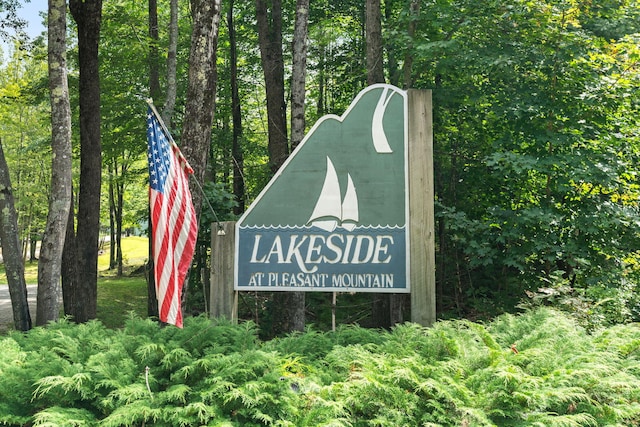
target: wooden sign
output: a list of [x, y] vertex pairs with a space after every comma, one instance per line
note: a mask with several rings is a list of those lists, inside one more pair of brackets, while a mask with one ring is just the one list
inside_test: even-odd
[[329, 115], [320, 119], [237, 223], [236, 232], [234, 288], [238, 290], [376, 292], [406, 293], [410, 291], [410, 255], [408, 147], [408, 115], [407, 92], [389, 85], [372, 85], [361, 92], [342, 116]]

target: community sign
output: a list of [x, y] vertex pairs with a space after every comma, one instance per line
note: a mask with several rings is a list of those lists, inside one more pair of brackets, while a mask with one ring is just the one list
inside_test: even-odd
[[410, 291], [409, 277], [408, 182], [407, 159], [407, 93], [393, 86], [381, 84], [371, 86], [361, 91], [342, 116], [328, 115], [319, 120], [236, 224], [235, 290], [288, 291], [385, 292], [401, 293]]

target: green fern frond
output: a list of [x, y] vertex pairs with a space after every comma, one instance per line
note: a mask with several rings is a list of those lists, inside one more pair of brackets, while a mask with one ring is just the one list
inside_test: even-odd
[[559, 415], [551, 413], [534, 413], [525, 417], [526, 422], [547, 427], [586, 427], [593, 426], [597, 427], [599, 423], [592, 415], [585, 413], [563, 415]]
[[309, 393], [304, 396], [304, 409], [300, 414], [300, 418], [295, 419], [297, 427], [312, 427], [323, 426], [342, 427], [353, 426], [349, 419], [349, 412], [343, 401], [336, 399], [325, 399], [330, 391], [326, 388], [313, 393]]
[[144, 425], [149, 422], [157, 422], [162, 416], [163, 409], [159, 408], [151, 407], [148, 402], [142, 401], [137, 401], [124, 406], [118, 407], [100, 422], [100, 427], [112, 427], [135, 426], [139, 426]]
[[187, 404], [187, 398], [191, 391], [191, 387], [183, 384], [176, 384], [169, 387], [166, 391], [162, 392], [159, 398], [162, 402], [173, 403], [178, 403]]
[[146, 385], [141, 383], [139, 384], [130, 384], [130, 385], [118, 388], [109, 393], [106, 397], [102, 399], [101, 404], [108, 408], [114, 408], [121, 405], [128, 405], [134, 402], [150, 399], [150, 395]]
[[189, 364], [192, 360], [191, 354], [186, 350], [182, 348], [174, 348], [164, 355], [160, 363], [165, 369], [170, 370]]
[[616, 325], [600, 331], [594, 339], [594, 342], [598, 349], [605, 351], [614, 352], [618, 354], [623, 358], [629, 358], [640, 359], [640, 324], [635, 323], [633, 324]]
[[0, 356], [0, 375], [1, 377], [5, 369], [21, 366], [27, 357], [27, 353], [23, 351], [18, 343], [12, 338], [5, 338], [0, 340]]
[[389, 332], [383, 330], [364, 328], [357, 325], [344, 324], [339, 326], [331, 336], [334, 341], [334, 345], [345, 346], [360, 344], [360, 345], [369, 344], [379, 345], [387, 341]]
[[83, 386], [86, 382], [90, 381], [91, 378], [89, 374], [84, 372], [79, 372], [69, 377], [60, 375], [44, 377], [36, 382], [36, 389], [33, 394], [33, 401], [47, 394], [56, 389], [61, 389], [66, 394], [72, 392], [76, 392], [82, 396], [86, 396], [86, 391]]
[[55, 407], [55, 406], [43, 410], [35, 414], [33, 418], [33, 426], [38, 427], [58, 427], [62, 426], [69, 427], [83, 427], [96, 425], [97, 421], [93, 414], [86, 410], [82, 409]]
[[18, 426], [26, 425], [33, 421], [31, 415], [20, 415], [12, 414], [10, 410], [0, 403], [0, 425], [13, 426], [20, 425]]
[[80, 345], [78, 341], [72, 337], [63, 333], [63, 331], [58, 330], [56, 336], [52, 339], [52, 343], [56, 345], [51, 346], [51, 350], [55, 352], [58, 356], [71, 361], [80, 361], [80, 351], [79, 347]]
[[150, 341], [140, 344], [135, 351], [135, 355], [139, 358], [141, 364], [154, 364], [164, 356], [166, 352], [165, 345]]
[[184, 408], [185, 416], [191, 417], [195, 417], [199, 423], [204, 425], [210, 422], [210, 420], [222, 418], [222, 414], [219, 407], [215, 406], [208, 405], [202, 402], [194, 402], [189, 404]]
[[193, 376], [197, 369], [196, 364], [192, 363], [181, 367], [175, 371], [175, 372], [172, 376], [173, 379], [178, 379], [178, 378], [184, 381], [188, 379], [192, 376]]
[[117, 347], [106, 353], [100, 353], [90, 358], [87, 363], [87, 367], [94, 377], [97, 388], [104, 389], [109, 391], [132, 383], [140, 373], [140, 368], [131, 358], [127, 357], [123, 349]]

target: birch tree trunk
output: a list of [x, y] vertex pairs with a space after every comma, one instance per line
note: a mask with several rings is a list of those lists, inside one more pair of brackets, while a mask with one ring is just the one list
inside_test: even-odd
[[59, 300], [61, 293], [60, 281], [62, 265], [62, 253], [64, 245], [66, 229], [71, 203], [72, 186], [71, 137], [71, 116], [67, 75], [66, 52], [66, 0], [49, 0], [48, 9], [48, 58], [52, 137], [52, 165], [51, 192], [49, 200], [49, 211], [41, 246], [38, 267], [38, 283], [36, 321], [39, 326], [58, 319], [60, 309]]
[[32, 326], [27, 297], [27, 291], [24, 273], [24, 267], [22, 259], [22, 253], [17, 224], [17, 215], [15, 209], [13, 193], [10, 177], [2, 146], [2, 142], [0, 139], [0, 240], [2, 244], [2, 253], [7, 279], [12, 307], [14, 323], [16, 330], [25, 331], [29, 330]]
[[[293, 44], [293, 60], [291, 84], [291, 143], [292, 151], [303, 140], [305, 131], [305, 88], [307, 49], [306, 41], [308, 32], [309, 0], [297, 0]], [[305, 292], [286, 292], [282, 297], [281, 306], [288, 312], [285, 318], [288, 322], [287, 329], [293, 331], [304, 331], [306, 319], [305, 312]]]

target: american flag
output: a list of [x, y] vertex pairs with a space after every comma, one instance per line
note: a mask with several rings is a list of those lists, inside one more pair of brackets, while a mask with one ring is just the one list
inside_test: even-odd
[[150, 105], [148, 110], [147, 119], [148, 153], [151, 219], [152, 227], [152, 246], [156, 292], [158, 300], [160, 321], [182, 327], [181, 294], [185, 277], [192, 261], [197, 234], [197, 221], [188, 184], [188, 176], [194, 172], [169, 134], [166, 133], [154, 108]]

